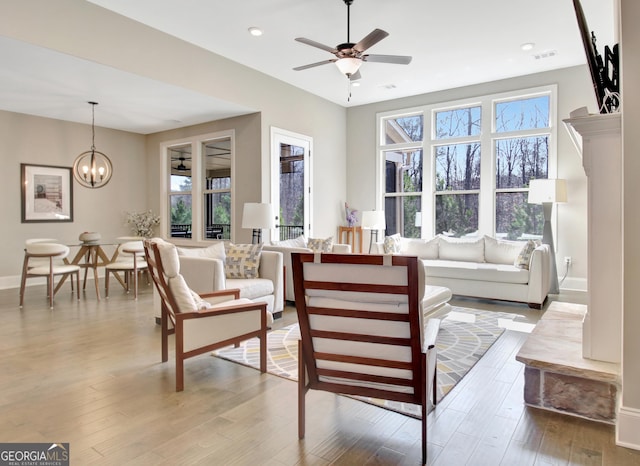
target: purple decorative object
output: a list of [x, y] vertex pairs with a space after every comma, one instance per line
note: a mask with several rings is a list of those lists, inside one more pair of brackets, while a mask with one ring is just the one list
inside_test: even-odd
[[349, 204], [345, 202], [345, 208], [347, 225], [350, 227], [354, 227], [357, 222], [357, 217], [356, 215], [358, 211], [354, 209], [350, 209], [348, 205]]

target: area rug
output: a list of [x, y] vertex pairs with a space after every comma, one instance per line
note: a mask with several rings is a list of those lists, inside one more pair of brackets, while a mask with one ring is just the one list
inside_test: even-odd
[[[441, 400], [468, 372], [503, 333], [505, 329], [504, 322], [512, 322], [518, 315], [505, 313], [479, 310], [459, 307], [455, 307], [442, 319], [437, 341], [437, 401]], [[267, 344], [268, 353], [267, 362], [267, 372], [278, 376], [297, 381], [299, 327], [297, 323], [268, 333]], [[244, 343], [238, 348], [230, 347], [214, 352], [214, 356], [257, 369], [259, 365], [259, 340], [255, 338]], [[392, 402], [362, 397], [353, 397], [361, 400], [414, 417], [420, 417], [420, 407], [412, 404]]]

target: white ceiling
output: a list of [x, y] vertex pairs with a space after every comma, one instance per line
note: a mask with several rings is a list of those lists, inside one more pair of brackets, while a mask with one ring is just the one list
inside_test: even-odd
[[[253, 0], [231, 1], [196, 0], [88, 0], [93, 3], [253, 68], [336, 103], [347, 107], [572, 66], [586, 63], [571, 0], [452, 0], [435, 2], [423, 0], [355, 0], [351, 8], [351, 42], [357, 42], [375, 28], [383, 29], [391, 35], [366, 51], [373, 54], [413, 55], [411, 65], [363, 63], [361, 86], [352, 89], [351, 101], [347, 101], [348, 82], [332, 63], [303, 71], [292, 71], [293, 67], [333, 58], [330, 53], [293, 41], [297, 37], [305, 37], [332, 47], [346, 41], [346, 7], [342, 0]], [[84, 123], [90, 122], [90, 108], [86, 96], [100, 104], [96, 109], [96, 125], [145, 134], [256, 111], [191, 91], [0, 36], [0, 109]], [[613, 0], [581, 0], [590, 28], [597, 33], [599, 51], [614, 42]], [[261, 37], [253, 37], [247, 31], [253, 25], [265, 31]], [[533, 50], [522, 51], [523, 43], [535, 43]], [[552, 56], [536, 60], [535, 55], [548, 55]]]

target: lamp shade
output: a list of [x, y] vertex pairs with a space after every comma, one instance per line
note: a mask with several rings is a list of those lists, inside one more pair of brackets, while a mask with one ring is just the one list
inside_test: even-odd
[[361, 59], [350, 57], [346, 57], [344, 58], [338, 59], [335, 63], [339, 70], [344, 74], [348, 76], [355, 74], [358, 70], [362, 63]]
[[275, 219], [273, 212], [272, 205], [268, 203], [245, 203], [243, 209], [242, 228], [265, 229], [270, 229], [275, 228]]
[[567, 201], [566, 181], [563, 179], [535, 179], [530, 181], [528, 197], [528, 203], [532, 204], [555, 203], [562, 203]]
[[384, 211], [364, 211], [362, 214], [362, 228], [365, 229], [378, 230], [382, 230], [386, 228], [385, 215]]

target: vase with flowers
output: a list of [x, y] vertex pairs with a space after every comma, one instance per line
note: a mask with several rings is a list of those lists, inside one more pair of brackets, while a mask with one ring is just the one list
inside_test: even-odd
[[154, 227], [160, 223], [160, 217], [154, 214], [151, 210], [141, 212], [127, 212], [127, 221], [126, 223], [130, 225], [131, 230], [134, 235], [146, 238], [151, 238], [154, 234]]

